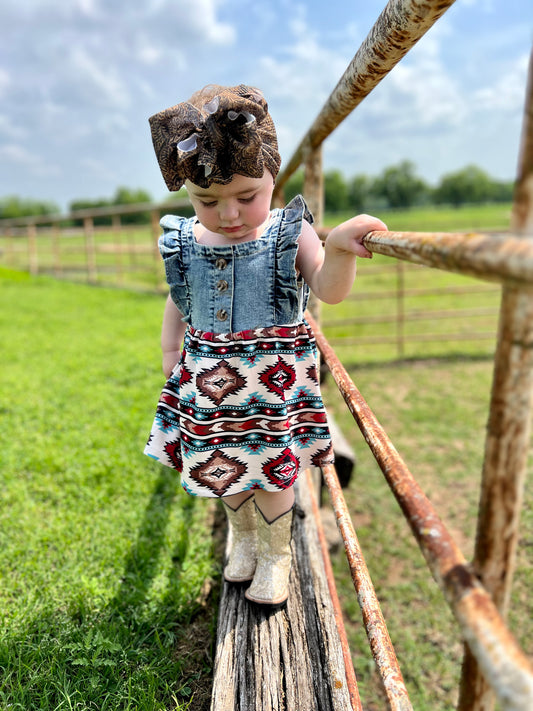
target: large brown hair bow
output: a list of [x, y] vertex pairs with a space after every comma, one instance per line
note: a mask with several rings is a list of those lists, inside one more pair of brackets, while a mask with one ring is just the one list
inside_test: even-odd
[[279, 154], [274, 124], [268, 112], [268, 104], [259, 90], [243, 85], [235, 87], [223, 87], [211, 85], [194, 94], [189, 101], [174, 106], [156, 114], [149, 119], [155, 152], [165, 183], [170, 191], [178, 191], [187, 179], [205, 189], [213, 183], [225, 184], [230, 182], [234, 174], [240, 174], [248, 177], [261, 178], [266, 168], [274, 178], [278, 173], [281, 161]]

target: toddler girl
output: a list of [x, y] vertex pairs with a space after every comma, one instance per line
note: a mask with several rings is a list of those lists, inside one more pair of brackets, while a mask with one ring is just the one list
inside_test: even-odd
[[313, 219], [300, 195], [282, 209], [269, 209], [280, 162], [275, 130], [265, 99], [257, 89], [242, 85], [235, 87], [207, 86], [185, 102], [154, 115], [150, 120], [154, 149], [168, 189], [175, 192], [185, 185], [197, 217], [188, 219], [169, 215], [160, 220], [164, 231], [159, 243], [170, 291], [164, 311], [162, 331], [163, 371], [167, 378], [145, 453], [180, 472], [182, 485], [190, 495], [223, 498], [233, 540], [224, 575], [231, 582], [252, 582], [245, 594], [251, 602], [281, 606], [287, 599], [291, 557], [291, 529], [295, 482], [300, 469], [331, 462], [333, 455], [326, 415], [320, 394], [314, 337], [303, 316], [310, 289], [325, 302], [338, 303], [349, 293], [354, 278], [356, 256], [371, 257], [361, 240], [370, 231], [387, 229], [381, 221], [365, 215], [351, 219], [331, 231], [324, 247], [311, 225]]

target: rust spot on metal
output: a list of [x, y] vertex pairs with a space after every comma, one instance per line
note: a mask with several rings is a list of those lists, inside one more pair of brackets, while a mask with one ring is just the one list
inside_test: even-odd
[[[529, 711], [533, 706], [533, 667], [507, 628], [491, 597], [482, 586], [435, 511], [404, 463], [313, 319], [309, 314], [308, 319], [314, 331], [319, 349], [406, 518], [433, 574], [460, 625], [463, 634], [486, 677], [490, 681], [506, 708], [518, 711]], [[341, 532], [346, 523], [344, 511], [339, 503], [334, 478], [326, 466], [323, 476], [330, 490]], [[357, 557], [357, 545], [348, 537], [343, 536], [350, 568], [361, 564]], [[371, 643], [376, 629], [375, 611], [373, 606], [365, 621]], [[374, 655], [379, 664], [379, 655], [388, 650], [389, 642], [382, 642]], [[365, 590], [362, 584], [357, 594], [362, 608], [361, 597]]]
[[[308, 490], [318, 535], [328, 587], [330, 594], [337, 628], [341, 645], [345, 669], [346, 681], [353, 711], [362, 711], [362, 706], [357, 685], [357, 682], [343, 620], [342, 611], [335, 584], [334, 576], [329, 555], [327, 543], [321, 519], [310, 470], [308, 468], [305, 472]], [[336, 680], [335, 684], [339, 683], [342, 687], [341, 680]]]
[[280, 189], [302, 163], [306, 146], [317, 148], [330, 134], [393, 68], [454, 2], [454, 0], [442, 0], [438, 2], [423, 3], [418, 0], [403, 0], [386, 6], [353, 58], [337, 85], [283, 171], [278, 175], [277, 182]]

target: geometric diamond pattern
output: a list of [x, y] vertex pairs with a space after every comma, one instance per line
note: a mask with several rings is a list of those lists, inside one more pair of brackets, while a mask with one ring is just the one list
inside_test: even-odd
[[[158, 405], [153, 427], [145, 452], [151, 457], [181, 472], [182, 485], [190, 495], [219, 497], [259, 488], [269, 491], [283, 490], [294, 485], [300, 469], [329, 462], [333, 459], [326, 414], [320, 392], [313, 337], [304, 323], [294, 327], [272, 327], [241, 332], [234, 341], [223, 335], [189, 331], [182, 359], [165, 385]], [[249, 357], [253, 354], [258, 355], [252, 368]]]
[[226, 360], [220, 360], [213, 368], [203, 371], [196, 376], [196, 385], [198, 389], [218, 406], [229, 394], [234, 394], [243, 388], [246, 384], [246, 379], [242, 377], [236, 369], [230, 366]]
[[289, 448], [286, 448], [281, 455], [266, 462], [263, 466], [263, 471], [271, 483], [282, 489], [290, 488], [297, 478], [299, 469], [299, 459], [293, 454]]
[[214, 492], [216, 496], [222, 496], [226, 490], [243, 476], [247, 469], [246, 465], [235, 457], [230, 457], [226, 455], [220, 450], [215, 450], [207, 461], [198, 465], [190, 470], [190, 476], [200, 484], [207, 487]]
[[282, 397], [285, 391], [292, 387], [296, 379], [295, 368], [283, 361], [279, 355], [277, 365], [266, 368], [260, 375], [259, 379], [269, 391], [277, 394]]

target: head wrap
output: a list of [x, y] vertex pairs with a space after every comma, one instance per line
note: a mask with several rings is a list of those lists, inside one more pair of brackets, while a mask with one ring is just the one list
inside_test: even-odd
[[192, 96], [189, 100], [157, 113], [149, 119], [153, 143], [159, 166], [169, 191], [178, 191], [187, 179], [205, 189], [213, 183], [227, 184], [232, 180], [234, 173], [254, 178], [261, 178], [266, 168], [275, 178], [281, 163], [274, 124], [268, 112], [268, 105], [261, 92], [255, 88], [243, 85], [228, 87], [209, 85]]

